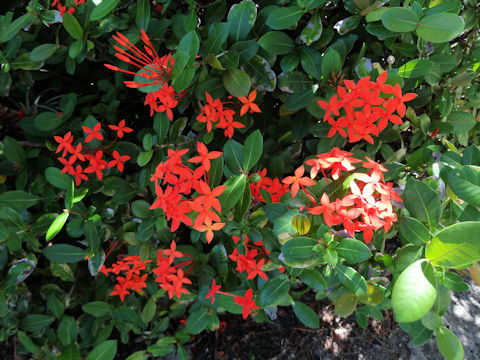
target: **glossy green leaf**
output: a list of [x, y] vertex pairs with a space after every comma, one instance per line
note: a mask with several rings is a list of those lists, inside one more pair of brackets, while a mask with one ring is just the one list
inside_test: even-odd
[[59, 127], [65, 120], [65, 118], [54, 112], [49, 111], [47, 112], [42, 112], [35, 116], [34, 120], [34, 124], [37, 129], [44, 131], [50, 131], [55, 129]]
[[28, 332], [35, 332], [46, 329], [55, 319], [55, 317], [42, 314], [31, 314], [25, 316], [20, 322], [19, 327], [24, 330]]
[[30, 55], [30, 59], [33, 61], [39, 61], [37, 62], [43, 61], [49, 58], [55, 53], [58, 48], [56, 44], [43, 44], [36, 47], [31, 51]]
[[59, 358], [59, 360], [81, 360], [80, 350], [78, 344], [70, 344], [63, 349], [62, 353]]
[[247, 96], [249, 92], [250, 86], [250, 79], [248, 75], [244, 71], [237, 69], [231, 69], [223, 72], [223, 82], [225, 87], [230, 94], [236, 97]]
[[410, 335], [410, 344], [415, 345], [422, 345], [426, 343], [433, 335], [433, 331], [428, 329], [423, 326], [420, 320], [406, 323], [398, 323], [399, 327]]
[[229, 32], [229, 24], [224, 22], [219, 23], [215, 23], [212, 28], [208, 35], [207, 39], [202, 47], [202, 53], [206, 55], [211, 54], [217, 55], [220, 51], [223, 45], [227, 39]]
[[431, 188], [429, 186], [422, 182], [409, 177], [407, 181], [403, 198], [405, 206], [410, 213], [412, 217], [416, 218], [416, 219], [426, 223], [432, 227], [437, 225], [440, 218], [441, 212], [441, 207], [438, 194]]
[[64, 315], [60, 321], [58, 328], [58, 333], [60, 341], [63, 345], [67, 345], [75, 343], [78, 333], [78, 325], [74, 317], [68, 315]]
[[419, 25], [416, 30], [417, 34], [425, 40], [435, 43], [444, 42], [452, 40], [463, 32], [464, 28], [464, 22], [462, 18], [452, 13], [440, 13], [438, 14], [429, 15], [420, 19]]
[[294, 49], [294, 45], [293, 41], [290, 36], [283, 32], [279, 31], [270, 31], [263, 35], [258, 41], [259, 45], [268, 52], [273, 55], [282, 55], [287, 54]]
[[276, 84], [276, 75], [270, 66], [267, 60], [257, 55], [244, 65], [244, 69], [251, 76], [252, 87], [260, 91], [265, 90], [270, 92], [274, 91]]
[[322, 74], [327, 78], [331, 78], [334, 72], [336, 75], [342, 68], [343, 61], [340, 55], [337, 51], [333, 49], [329, 49], [324, 55], [322, 59], [321, 68]]
[[226, 187], [225, 191], [217, 198], [220, 202], [223, 214], [226, 214], [231, 209], [235, 206], [242, 196], [244, 189], [246, 185], [246, 174], [240, 174], [229, 178], [225, 183]]
[[448, 174], [448, 178], [449, 184], [454, 193], [461, 199], [473, 206], [480, 207], [480, 167], [471, 165], [465, 165], [452, 170]]
[[227, 18], [227, 22], [229, 25], [229, 37], [232, 41], [236, 42], [240, 40], [243, 40], [247, 37], [255, 22], [257, 14], [257, 9], [256, 5], [253, 1], [249, 0], [244, 0], [237, 4], [232, 5], [229, 11]]
[[297, 24], [301, 17], [303, 16], [304, 12], [300, 7], [296, 6], [289, 6], [287, 7], [281, 7], [276, 9], [271, 12], [267, 19], [267, 25], [271, 27], [272, 29], [277, 30], [281, 30], [289, 28]]
[[243, 148], [243, 169], [248, 172], [259, 160], [263, 152], [263, 138], [260, 132], [260, 130], [256, 130], [256, 131], [250, 134], [245, 141]]
[[263, 286], [260, 290], [255, 300], [258, 306], [262, 308], [268, 308], [273, 307], [281, 303], [288, 294], [290, 287], [290, 282], [287, 276], [280, 276], [279, 277], [268, 280]]
[[18, 330], [16, 334], [20, 342], [27, 351], [37, 356], [39, 356], [42, 352], [40, 347], [36, 345], [28, 335], [22, 331]]
[[116, 354], [117, 350], [117, 340], [107, 340], [98, 345], [86, 356], [85, 360], [113, 360]]
[[5, 136], [3, 140], [3, 154], [7, 160], [13, 163], [24, 164], [26, 157], [25, 151], [20, 143], [15, 139], [9, 136]]
[[150, 19], [150, 1], [148, 0], [138, 0], [137, 3], [137, 9], [135, 18], [138, 28], [147, 31]]
[[454, 111], [449, 114], [447, 118], [447, 123], [452, 126], [452, 133], [459, 135], [464, 134], [471, 130], [475, 126], [477, 122], [474, 115], [470, 113], [461, 111]]
[[435, 333], [437, 346], [440, 352], [446, 360], [462, 360], [464, 357], [464, 350], [462, 344], [454, 333], [444, 326], [440, 326]]
[[109, 304], [103, 301], [93, 301], [82, 305], [82, 310], [88, 314], [95, 316], [95, 317], [108, 316], [112, 313], [112, 309]]
[[310, 328], [317, 329], [319, 328], [319, 319], [318, 314], [307, 305], [301, 302], [297, 301], [293, 304], [293, 309], [295, 314], [300, 321], [306, 326]]
[[299, 276], [302, 281], [313, 289], [319, 291], [320, 291], [324, 290], [328, 288], [328, 286], [325, 279], [318, 269], [306, 269]]
[[21, 190], [14, 190], [10, 191], [4, 192], [0, 194], [0, 202], [3, 202], [12, 208], [16, 210], [21, 210], [26, 209], [36, 204], [40, 199], [39, 197], [33, 195]]
[[480, 261], [480, 221], [469, 221], [451, 225], [436, 234], [426, 248], [426, 257], [433, 265], [440, 266], [444, 266], [448, 268], [462, 268], [470, 264]]
[[367, 285], [365, 280], [363, 276], [354, 269], [350, 267], [342, 265], [337, 265], [335, 269], [337, 270], [338, 277], [344, 286], [352, 292], [356, 293], [358, 295], [367, 294]]
[[[306, 73], [315, 79], [320, 80], [322, 76], [322, 72], [323, 64], [322, 58], [319, 52], [313, 49], [307, 47], [303, 47], [300, 57], [301, 64]], [[325, 59], [326, 53], [324, 57]]]
[[95, 21], [100, 19], [108, 15], [109, 13], [113, 11], [120, 1], [121, 0], [102, 0], [93, 10], [90, 15], [90, 21]]
[[232, 139], [229, 139], [225, 144], [223, 150], [223, 154], [225, 161], [225, 163], [229, 171], [234, 174], [240, 174], [243, 166], [243, 145]]
[[77, 40], [81, 40], [83, 36], [83, 30], [77, 19], [71, 14], [67, 12], [66, 12], [63, 17], [63, 25], [65, 29], [69, 34], [71, 37]]
[[70, 185], [72, 180], [71, 179], [67, 174], [63, 173], [61, 173], [60, 169], [53, 167], [48, 167], [45, 171], [45, 177], [50, 184], [58, 188], [65, 190], [67, 190]]
[[187, 331], [192, 334], [198, 334], [203, 331], [206, 327], [208, 323], [208, 307], [204, 306], [195, 311], [190, 314], [187, 319], [186, 326]]
[[16, 19], [4, 29], [0, 33], [0, 43], [6, 42], [10, 40], [23, 28], [27, 27], [35, 21], [37, 17], [33, 14], [29, 12], [29, 13], [24, 14]]
[[421, 222], [414, 218], [408, 217], [400, 220], [399, 226], [399, 230], [400, 236], [405, 242], [416, 245], [421, 246], [426, 244], [431, 238], [431, 236], [428, 230]]
[[421, 319], [432, 307], [435, 301], [436, 295], [436, 281], [433, 266], [424, 259], [420, 259], [405, 269], [398, 278], [393, 288], [391, 302], [395, 317], [398, 322], [411, 322]]
[[284, 263], [290, 266], [301, 267], [305, 267], [312, 266], [321, 262], [322, 260], [322, 253], [318, 252], [313, 249], [319, 243], [314, 239], [305, 237], [296, 237], [289, 240], [284, 244], [283, 244], [281, 249]]
[[314, 42], [320, 39], [323, 29], [323, 25], [321, 19], [320, 12], [315, 12], [309, 20], [303, 29], [299, 38], [305, 45], [310, 46]]
[[87, 254], [84, 250], [78, 247], [72, 245], [66, 244], [54, 244], [43, 249], [43, 253], [50, 261], [61, 264], [68, 263], [74, 263], [83, 260]]
[[403, 65], [398, 69], [398, 75], [402, 77], [409, 78], [419, 78], [425, 76], [430, 70], [433, 64], [431, 61], [423, 59], [416, 59], [410, 61]]
[[156, 310], [156, 306], [155, 301], [151, 298], [150, 298], [145, 305], [142, 310], [141, 314], [141, 318], [144, 323], [149, 323], [153, 318], [155, 314]]
[[341, 240], [339, 245], [334, 248], [340, 257], [344, 258], [348, 264], [355, 264], [360, 262], [365, 261], [371, 257], [372, 255], [367, 245], [360, 241], [353, 239], [346, 238]]
[[409, 32], [415, 30], [419, 19], [415, 12], [407, 8], [396, 7], [392, 7], [383, 13], [381, 20], [384, 27], [389, 30], [395, 32]]

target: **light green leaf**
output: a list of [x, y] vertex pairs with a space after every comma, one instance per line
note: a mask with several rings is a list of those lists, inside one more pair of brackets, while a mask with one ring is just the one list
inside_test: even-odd
[[448, 178], [449, 184], [454, 193], [461, 199], [471, 205], [476, 207], [480, 207], [480, 167], [471, 165], [466, 165], [451, 170], [448, 174]]
[[436, 340], [437, 346], [440, 352], [446, 360], [462, 360], [464, 355], [464, 351], [463, 347], [461, 343], [455, 334], [445, 327], [441, 325], [436, 332]]
[[469, 221], [451, 225], [436, 234], [426, 248], [426, 257], [433, 265], [440, 266], [444, 266], [448, 268], [462, 268], [470, 264], [480, 261], [480, 221]]
[[225, 183], [226, 187], [225, 191], [217, 198], [220, 202], [222, 210], [222, 214], [226, 214], [231, 209], [235, 206], [242, 196], [246, 183], [246, 174], [240, 174], [229, 178]]
[[424, 259], [420, 259], [405, 269], [398, 278], [393, 288], [391, 301], [396, 320], [399, 322], [412, 322], [421, 319], [432, 307], [435, 301], [436, 295], [436, 281], [433, 266]]
[[393, 7], [384, 12], [381, 18], [382, 23], [385, 28], [391, 31], [396, 32], [409, 32], [415, 30], [419, 19], [415, 12], [407, 8]]
[[68, 212], [63, 212], [54, 220], [48, 229], [46, 235], [46, 241], [49, 241], [55, 237], [62, 229], [68, 218], [70, 213]]
[[438, 14], [429, 15], [420, 19], [419, 25], [416, 30], [417, 34], [425, 40], [436, 43], [449, 41], [452, 40], [463, 32], [464, 28], [464, 22], [462, 18], [452, 13], [440, 13]]
[[344, 258], [348, 264], [355, 264], [369, 259], [372, 255], [367, 245], [360, 241], [353, 239], [346, 238], [341, 240], [340, 244], [334, 248], [340, 257]]
[[425, 222], [431, 227], [436, 226], [440, 218], [441, 212], [441, 207], [439, 197], [434, 190], [424, 183], [409, 177], [407, 181], [403, 198], [405, 206], [412, 216], [418, 220]]

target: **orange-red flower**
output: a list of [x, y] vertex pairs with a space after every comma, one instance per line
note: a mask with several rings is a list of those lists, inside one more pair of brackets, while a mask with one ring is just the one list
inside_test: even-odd
[[108, 125], [109, 128], [115, 131], [117, 131], [117, 136], [118, 138], [122, 138], [124, 135], [124, 133], [129, 133], [133, 131], [134, 130], [130, 128], [125, 126], [125, 119], [124, 119], [119, 122], [118, 126], [116, 125]]
[[245, 320], [246, 319], [250, 313], [251, 310], [260, 308], [256, 305], [256, 304], [254, 300], [252, 300], [253, 295], [252, 291], [253, 290], [249, 288], [246, 292], [243, 297], [238, 296], [234, 297], [234, 301], [239, 305], [243, 307], [242, 310], [242, 316]]
[[248, 95], [248, 99], [247, 97], [238, 97], [238, 100], [243, 104], [240, 111], [240, 116], [242, 116], [249, 111], [251, 112], [249, 113], [261, 113], [259, 106], [252, 102], [255, 100], [257, 93], [256, 89], [255, 89]]
[[288, 176], [281, 181], [285, 184], [291, 185], [290, 191], [291, 193], [292, 198], [294, 198], [302, 186], [303, 190], [304, 189], [305, 193], [307, 193], [305, 189], [304, 188], [304, 186], [311, 186], [317, 184], [311, 178], [307, 177], [303, 177], [304, 173], [305, 170], [303, 165], [302, 165], [296, 169], [294, 175], [295, 176]]

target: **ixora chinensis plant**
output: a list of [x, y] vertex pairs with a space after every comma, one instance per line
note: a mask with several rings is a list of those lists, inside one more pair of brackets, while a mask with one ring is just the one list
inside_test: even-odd
[[[480, 150], [479, 146], [480, 69], [479, 8], [476, 1], [393, 0], [385, 2], [347, 0], [139, 1], [114, 0], [60, 1], [13, 1], [0, 16], [0, 342], [15, 341], [16, 352], [42, 359], [144, 359], [176, 353], [177, 358], [189, 358], [185, 345], [195, 334], [220, 328], [222, 314], [231, 313], [260, 322], [274, 321], [279, 306], [291, 308], [305, 327], [319, 327], [319, 316], [301, 297], [307, 290], [334, 305], [337, 316], [353, 316], [364, 329], [372, 318], [380, 322], [389, 309], [415, 345], [423, 344], [434, 335], [440, 352], [447, 359], [463, 359], [463, 349], [453, 330], [443, 326], [442, 317], [449, 307], [450, 291], [467, 291], [468, 286], [459, 274], [468, 269], [475, 282], [480, 282]], [[132, 354], [125, 355], [125, 345], [141, 344]]]

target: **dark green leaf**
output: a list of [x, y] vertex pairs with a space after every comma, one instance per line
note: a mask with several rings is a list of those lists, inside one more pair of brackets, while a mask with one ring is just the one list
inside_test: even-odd
[[301, 17], [303, 16], [304, 12], [302, 9], [297, 6], [291, 6], [287, 7], [282, 7], [278, 8], [271, 12], [267, 19], [267, 25], [271, 27], [272, 29], [277, 30], [281, 30], [286, 29], [293, 26], [297, 24]]
[[263, 152], [263, 138], [260, 132], [260, 130], [256, 130], [256, 131], [249, 135], [245, 141], [243, 149], [243, 169], [248, 172], [259, 160]]
[[249, 92], [250, 86], [250, 79], [248, 75], [244, 71], [237, 69], [231, 69], [223, 72], [223, 82], [225, 87], [230, 94], [236, 97], [247, 96]]
[[463, 32], [464, 28], [464, 22], [462, 18], [452, 13], [440, 13], [438, 14], [429, 15], [420, 19], [419, 25], [416, 30], [417, 34], [425, 40], [436, 43], [449, 41], [452, 40]]
[[287, 54], [293, 50], [294, 48], [293, 40], [289, 36], [283, 32], [279, 31], [269, 31], [258, 40], [259, 45], [268, 52], [273, 55], [282, 55]]
[[16, 210], [22, 210], [30, 207], [36, 204], [40, 199], [38, 197], [21, 190], [14, 190], [8, 191], [0, 194], [0, 202], [4, 202], [9, 206]]
[[58, 48], [57, 45], [53, 44], [43, 44], [36, 47], [32, 50], [30, 54], [30, 58], [32, 61], [36, 61], [38, 62], [43, 61], [49, 58], [55, 53]]
[[348, 264], [355, 264], [369, 259], [372, 255], [367, 245], [360, 241], [353, 239], [346, 238], [341, 240], [340, 244], [334, 248], [340, 257], [344, 258]]
[[256, 303], [262, 308], [270, 308], [275, 306], [282, 302], [288, 294], [290, 287], [290, 282], [287, 276], [281, 276], [269, 280], [263, 285], [258, 294], [256, 299]]
[[20, 328], [26, 331], [31, 332], [35, 332], [46, 329], [55, 319], [53, 316], [49, 316], [41, 314], [32, 314], [24, 317], [20, 322]]
[[90, 21], [95, 21], [100, 19], [104, 17], [114, 10], [120, 1], [121, 0], [103, 0], [102, 2], [97, 5], [96, 6], [93, 10], [90, 15]]
[[85, 359], [86, 360], [113, 360], [116, 354], [117, 350], [117, 340], [107, 340], [98, 345], [89, 353]]
[[136, 23], [139, 29], [144, 29], [142, 30], [147, 31], [150, 19], [150, 1], [148, 0], [139, 0], [137, 3], [137, 10], [135, 20], [136, 18]]
[[308, 306], [302, 302], [296, 301], [293, 305], [293, 309], [295, 314], [300, 321], [306, 326], [310, 328], [316, 329], [319, 328], [319, 321], [318, 314], [314, 311]]
[[50, 261], [61, 264], [68, 263], [72, 263], [80, 261], [84, 259], [87, 254], [84, 250], [78, 247], [72, 245], [66, 244], [54, 244], [43, 249], [43, 253]]
[[69, 34], [71, 37], [77, 40], [81, 40], [83, 36], [83, 30], [81, 26], [75, 17], [71, 14], [67, 12], [63, 15], [63, 24], [65, 29]]
[[389, 9], [383, 13], [381, 19], [383, 26], [389, 30], [395, 32], [409, 32], [415, 30], [416, 27], [419, 20], [418, 16], [411, 10], [407, 8], [394, 7]]
[[247, 36], [252, 28], [255, 22], [257, 14], [257, 9], [256, 5], [253, 1], [249, 0], [244, 0], [237, 4], [232, 5], [229, 11], [227, 19], [227, 23], [229, 24], [229, 36], [232, 41], [236, 43], [240, 40], [244, 40]]

